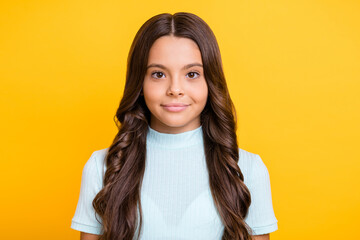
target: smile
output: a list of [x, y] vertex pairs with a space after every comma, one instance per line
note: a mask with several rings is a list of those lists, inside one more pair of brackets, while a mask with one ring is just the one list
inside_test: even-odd
[[179, 112], [185, 110], [188, 106], [186, 105], [182, 105], [184, 106], [161, 106], [166, 110], [172, 112]]

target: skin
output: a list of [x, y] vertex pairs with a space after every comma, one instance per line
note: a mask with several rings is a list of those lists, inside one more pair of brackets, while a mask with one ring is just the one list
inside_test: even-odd
[[258, 235], [252, 236], [252, 240], [270, 240], [270, 234], [265, 234], [261, 235]]
[[[82, 232], [80, 234], [80, 240], [97, 240], [99, 239], [98, 235], [91, 234]], [[270, 238], [269, 234], [263, 234], [265, 235], [260, 235], [252, 236], [252, 240], [270, 240]]]
[[97, 240], [99, 239], [99, 235], [92, 234], [88, 233], [80, 232], [80, 240]]
[[[143, 84], [143, 93], [146, 104], [151, 113], [151, 120], [150, 127], [157, 131], [165, 133], [179, 133], [195, 129], [200, 126], [200, 115], [206, 104], [208, 93], [208, 89], [206, 81], [204, 77], [202, 66], [194, 66], [185, 68], [188, 64], [199, 63], [197, 64], [202, 65], [201, 53], [196, 43], [190, 39], [171, 36], [163, 36], [155, 41], [150, 50], [149, 55], [147, 72]], [[189, 104], [187, 108], [180, 112], [170, 112], [163, 108], [161, 104], [175, 103], [173, 102]], [[98, 240], [100, 236], [82, 232], [80, 234], [80, 240]], [[252, 240], [269, 240], [269, 234], [252, 236]], [[160, 65], [154, 67], [154, 64]]]
[[[159, 132], [166, 133], [179, 133], [195, 129], [200, 126], [200, 115], [206, 105], [208, 94], [208, 87], [203, 72], [201, 53], [197, 45], [193, 40], [186, 38], [180, 38], [172, 36], [164, 36], [157, 39], [152, 46], [149, 53], [148, 66], [143, 85], [143, 93], [146, 104], [151, 113], [150, 127]], [[190, 105], [186, 109], [180, 112], [170, 112], [161, 105], [170, 103], [182, 103]], [[199, 64], [189, 67], [188, 64]]]

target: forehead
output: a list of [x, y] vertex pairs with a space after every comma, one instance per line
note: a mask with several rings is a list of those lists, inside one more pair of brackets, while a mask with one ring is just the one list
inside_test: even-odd
[[188, 38], [181, 38], [173, 36], [164, 36], [157, 39], [154, 43], [150, 49], [148, 61], [149, 64], [153, 63], [157, 63], [167, 65], [184, 65], [189, 63], [196, 62], [202, 63], [201, 53], [199, 48], [197, 44], [192, 40]]

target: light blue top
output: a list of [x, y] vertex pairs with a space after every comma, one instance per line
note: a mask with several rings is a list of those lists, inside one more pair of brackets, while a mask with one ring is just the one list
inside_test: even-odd
[[[211, 195], [203, 145], [202, 126], [192, 130], [177, 134], [161, 133], [149, 127], [147, 135], [146, 166], [141, 191], [141, 200], [143, 215], [143, 223], [141, 235], [141, 240], [169, 239], [173, 240], [188, 239], [220, 240], [224, 229]], [[276, 231], [278, 227], [272, 204], [272, 199], [269, 174], [267, 168], [259, 155], [245, 151], [239, 148], [239, 160], [238, 164], [244, 176], [244, 182], [250, 191], [252, 201], [245, 221], [252, 229], [256, 236]], [[108, 148], [94, 151], [84, 167], [82, 173], [80, 193], [75, 213], [71, 223], [71, 228], [80, 231], [95, 234], [102, 234], [102, 226], [95, 218], [95, 212], [92, 206], [92, 201], [97, 193], [102, 189], [103, 185], [102, 181], [106, 168], [104, 161]]]

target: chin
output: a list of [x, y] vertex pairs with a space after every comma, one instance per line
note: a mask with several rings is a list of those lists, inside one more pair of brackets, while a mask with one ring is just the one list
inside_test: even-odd
[[176, 122], [173, 122], [169, 123], [163, 123], [165, 126], [174, 128], [178, 128], [186, 126], [186, 124], [182, 123], [177, 123], [179, 122], [174, 123]]

